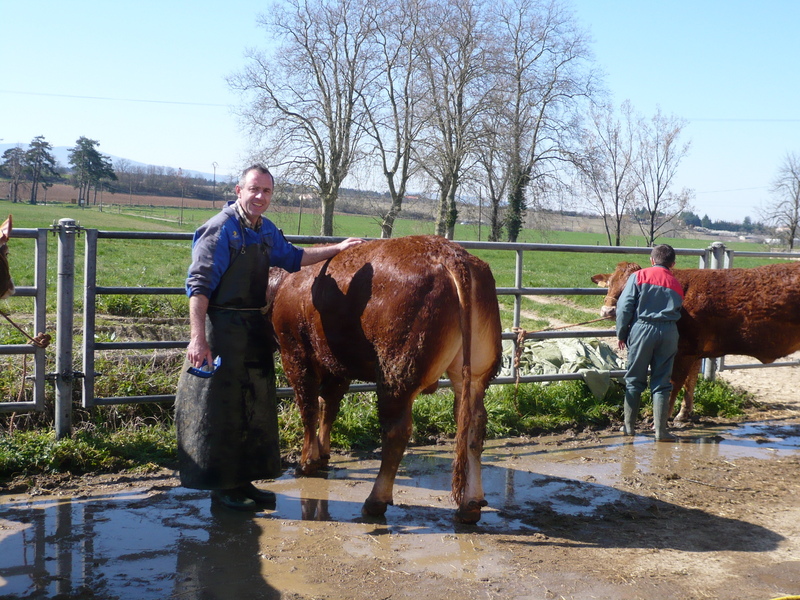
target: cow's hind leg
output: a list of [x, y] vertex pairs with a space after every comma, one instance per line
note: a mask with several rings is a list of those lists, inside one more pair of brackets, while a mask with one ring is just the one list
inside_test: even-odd
[[378, 398], [378, 413], [381, 430], [382, 447], [380, 469], [372, 490], [362, 508], [362, 515], [370, 517], [380, 517], [384, 515], [388, 506], [393, 504], [393, 487], [396, 475], [412, 431], [412, 404], [416, 393], [406, 391], [401, 393], [383, 388], [379, 383], [377, 392]]
[[[487, 506], [482, 485], [481, 464], [481, 456], [484, 444], [487, 416], [483, 400], [490, 375], [489, 371], [473, 377], [470, 383], [470, 406], [464, 408], [462, 401], [463, 380], [459, 361], [454, 368], [448, 368], [448, 375], [453, 383], [455, 420], [460, 426], [465, 422], [467, 429], [466, 455], [458, 457], [458, 448], [453, 466], [453, 496], [458, 503], [456, 518], [461, 523], [473, 524], [479, 522], [481, 515], [481, 508]], [[459, 418], [459, 413], [462, 409], [470, 412], [463, 421]]]

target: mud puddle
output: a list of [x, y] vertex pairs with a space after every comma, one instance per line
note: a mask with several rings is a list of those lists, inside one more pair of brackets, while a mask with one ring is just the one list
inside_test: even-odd
[[[212, 506], [207, 493], [183, 489], [170, 475], [92, 482], [59, 491], [57, 495], [10, 494], [0, 497], [0, 598], [86, 598], [125, 599], [288, 598], [292, 599], [471, 598], [770, 598], [800, 591], [800, 540], [798, 536], [797, 466], [800, 462], [800, 423], [777, 420], [728, 429], [714, 428], [679, 432], [681, 443], [655, 444], [649, 434], [629, 440], [612, 431], [488, 442], [483, 457], [483, 480], [488, 503], [478, 526], [455, 525], [450, 497], [451, 446], [410, 448], [396, 480], [394, 502], [383, 521], [364, 520], [359, 512], [380, 466], [378, 460], [336, 456], [326, 477], [298, 479], [290, 471], [277, 481], [259, 484], [277, 493], [277, 509], [254, 514], [236, 513]], [[766, 488], [772, 495], [764, 512], [758, 506]], [[727, 595], [720, 586], [736, 585], [737, 596]], [[736, 578], [746, 578], [751, 588], [748, 596]], [[779, 523], [760, 516], [782, 514]], [[796, 469], [776, 483], [786, 469]]]

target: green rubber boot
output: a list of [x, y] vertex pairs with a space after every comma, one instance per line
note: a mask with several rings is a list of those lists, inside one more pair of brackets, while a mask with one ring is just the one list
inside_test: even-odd
[[630, 394], [626, 389], [624, 407], [624, 424], [622, 430], [625, 436], [631, 436], [635, 435], [636, 425], [640, 402], [640, 395], [636, 395]]
[[670, 434], [667, 427], [669, 400], [669, 395], [658, 394], [653, 397], [653, 410], [655, 434], [655, 440], [667, 442], [675, 441], [676, 437]]

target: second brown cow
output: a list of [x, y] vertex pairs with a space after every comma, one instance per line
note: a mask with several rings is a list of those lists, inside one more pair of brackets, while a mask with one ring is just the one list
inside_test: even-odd
[[501, 326], [494, 278], [487, 264], [466, 252], [461, 246], [436, 236], [414, 236], [402, 238], [371, 241], [349, 249], [327, 261], [292, 274], [272, 269], [268, 297], [284, 370], [294, 390], [304, 426], [304, 441], [300, 468], [307, 475], [326, 465], [330, 455], [330, 433], [342, 400], [351, 380], [376, 382], [382, 447], [380, 471], [361, 512], [369, 516], [381, 516], [392, 502], [394, 480], [412, 430], [412, 402], [418, 394], [432, 392], [445, 371], [454, 385], [457, 430], [451, 494], [458, 505], [456, 516], [461, 522], [476, 523], [485, 504], [479, 463], [485, 435], [486, 413], [483, 402], [486, 387], [499, 368], [501, 352]]
[[[800, 263], [784, 263], [746, 269], [676, 269], [672, 271], [681, 284], [685, 295], [681, 318], [678, 322], [679, 345], [672, 372], [673, 391], [670, 400], [670, 415], [673, 410], [676, 397], [682, 386], [686, 389], [683, 404], [675, 421], [687, 420], [693, 411], [693, 396], [701, 359], [719, 357], [727, 354], [751, 356], [764, 363], [770, 363], [800, 349]], [[616, 303], [630, 275], [641, 268], [637, 263], [623, 262], [618, 264], [613, 273], [592, 276], [592, 281], [608, 289], [600, 316], [616, 316]]]

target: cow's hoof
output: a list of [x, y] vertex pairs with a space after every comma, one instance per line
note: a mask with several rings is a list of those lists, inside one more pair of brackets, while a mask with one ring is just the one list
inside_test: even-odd
[[318, 458], [320, 459], [303, 462], [296, 468], [295, 473], [298, 476], [311, 476], [318, 475], [320, 471], [324, 471], [327, 469], [329, 460], [328, 458]]
[[459, 506], [456, 512], [455, 517], [458, 522], [464, 524], [474, 524], [480, 521], [481, 515], [481, 508], [487, 506], [488, 502], [484, 499], [477, 501], [471, 501], [465, 505]]
[[361, 513], [365, 517], [381, 517], [385, 515], [388, 506], [391, 502], [387, 503], [382, 501], [370, 499], [368, 498], [362, 507]]
[[673, 424], [681, 424], [685, 423], [689, 421], [689, 418], [685, 415], [677, 414], [673, 419]]

